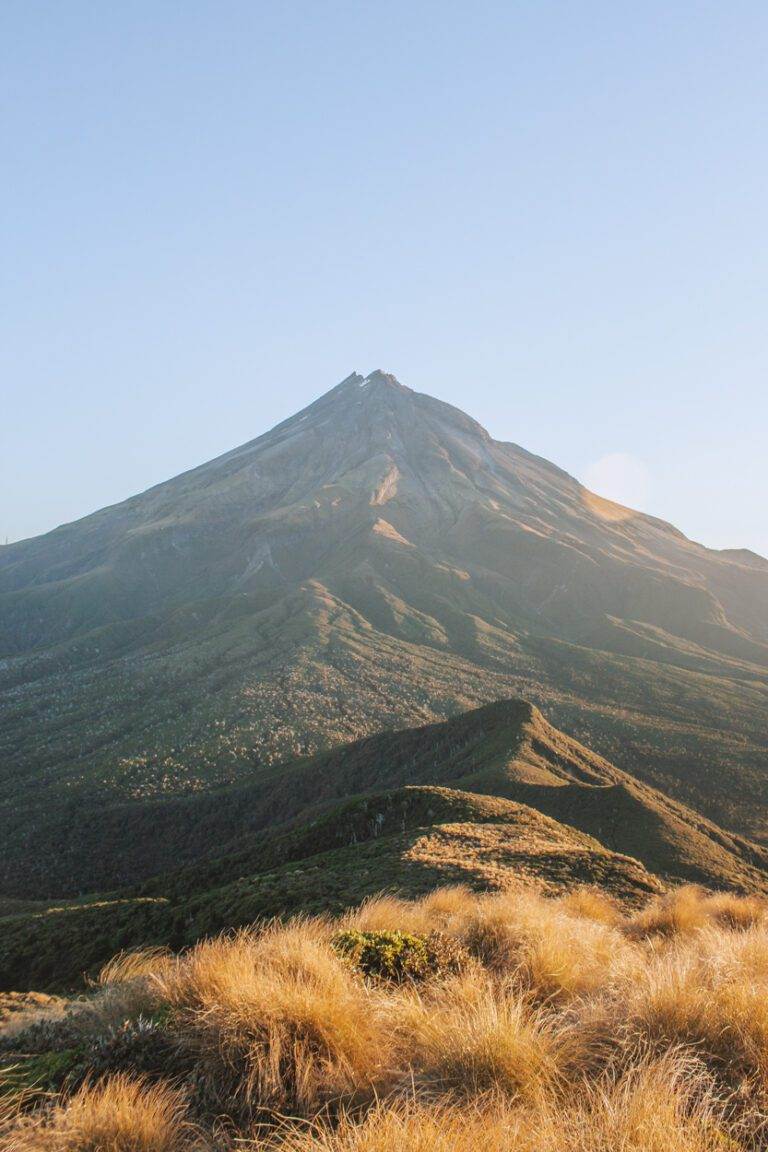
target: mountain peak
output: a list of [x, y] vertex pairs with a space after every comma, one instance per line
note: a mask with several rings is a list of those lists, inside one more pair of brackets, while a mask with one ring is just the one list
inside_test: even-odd
[[395, 376], [380, 369], [375, 369], [365, 378], [361, 387], [374, 388], [391, 388], [406, 392], [410, 392], [411, 390], [402, 385]]
[[376, 391], [388, 389], [404, 393], [412, 393], [412, 389], [401, 384], [394, 374], [386, 372], [381, 369], [375, 369], [364, 377], [357, 372], [353, 372], [340, 383], [332, 392], [337, 392], [341, 390], [349, 390], [353, 388], [370, 391]]

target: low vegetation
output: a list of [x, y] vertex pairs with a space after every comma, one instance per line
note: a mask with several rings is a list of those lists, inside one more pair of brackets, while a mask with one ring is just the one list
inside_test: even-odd
[[481, 1146], [491, 1152], [751, 1152], [768, 1148], [768, 904], [761, 900], [681, 887], [631, 910], [591, 888], [552, 898], [524, 888], [482, 895], [456, 885], [412, 901], [381, 895], [341, 917], [300, 918], [245, 929], [205, 940], [177, 955], [158, 949], [118, 956], [86, 997], [17, 1011], [0, 1028], [0, 1146], [20, 1152], [382, 1152], [470, 1152]]

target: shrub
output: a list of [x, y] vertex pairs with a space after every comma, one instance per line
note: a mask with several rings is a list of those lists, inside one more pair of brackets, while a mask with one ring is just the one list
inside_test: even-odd
[[424, 936], [398, 931], [364, 931], [349, 929], [333, 935], [331, 942], [336, 951], [348, 960], [354, 968], [365, 976], [400, 983], [409, 980], [421, 980], [445, 975], [459, 971], [469, 957], [458, 942], [437, 932]]
[[29, 1091], [37, 1093], [48, 1093], [60, 1090], [71, 1076], [80, 1068], [83, 1058], [83, 1051], [77, 1047], [55, 1051], [46, 1051], [20, 1059], [15, 1063], [4, 1068], [0, 1074], [0, 1094], [19, 1095]]

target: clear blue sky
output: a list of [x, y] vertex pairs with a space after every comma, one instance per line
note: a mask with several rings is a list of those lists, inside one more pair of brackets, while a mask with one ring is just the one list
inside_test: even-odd
[[35, 534], [132, 494], [262, 432], [352, 372], [384, 367], [410, 386], [464, 407], [499, 438], [520, 442], [609, 494], [632, 500], [712, 546], [749, 546], [768, 555], [768, 6], [763, 2], [548, 2], [312, 2], [5, 0], [0, 5], [0, 541]]

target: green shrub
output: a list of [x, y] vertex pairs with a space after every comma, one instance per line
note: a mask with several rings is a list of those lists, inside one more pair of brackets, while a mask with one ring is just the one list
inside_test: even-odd
[[462, 967], [468, 955], [457, 941], [436, 932], [423, 936], [397, 930], [363, 931], [353, 929], [339, 932], [332, 939], [333, 948], [365, 977], [399, 983], [409, 980], [420, 980], [457, 971]]
[[10, 1094], [14, 1095], [31, 1091], [43, 1093], [58, 1091], [78, 1069], [82, 1059], [82, 1049], [71, 1048], [58, 1051], [52, 1051], [20, 1057], [17, 1062], [0, 1069], [0, 1095]]

